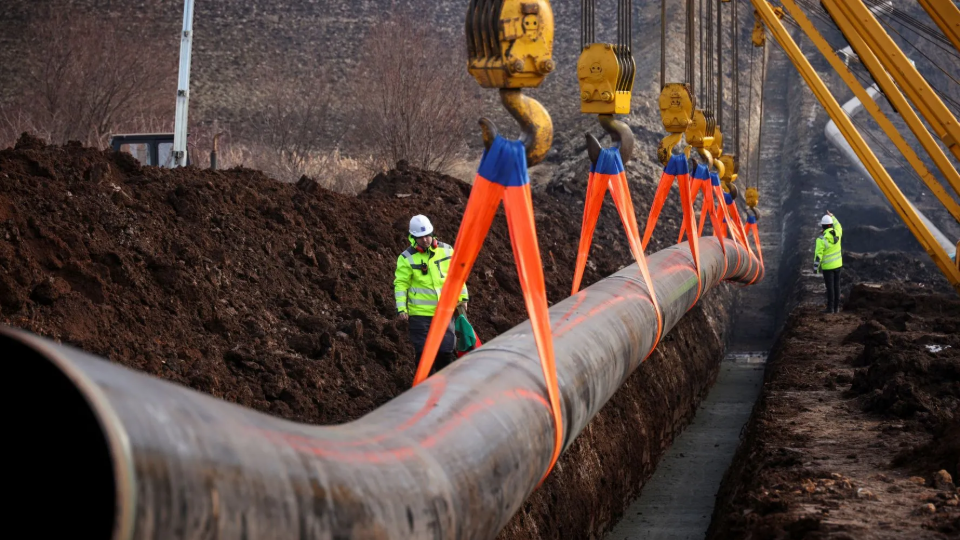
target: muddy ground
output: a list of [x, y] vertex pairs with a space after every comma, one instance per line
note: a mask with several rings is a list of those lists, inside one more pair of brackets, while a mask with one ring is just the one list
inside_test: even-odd
[[[425, 213], [434, 221], [440, 239], [452, 243], [471, 186], [454, 179], [403, 167], [377, 176], [359, 197], [346, 196], [319, 189], [307, 179], [296, 185], [278, 183], [259, 172], [240, 168], [222, 171], [143, 167], [127, 156], [72, 145], [51, 146], [24, 136], [14, 148], [0, 151], [0, 322], [68, 343], [121, 364], [275, 416], [319, 425], [354, 420], [409, 388], [415, 367], [404, 324], [395, 319], [392, 284], [396, 258], [406, 245], [406, 225], [412, 213]], [[531, 498], [500, 536], [505, 540], [594, 537], [613, 524], [653, 470], [663, 451], [688, 422], [716, 374], [734, 288], [727, 285], [709, 295], [687, 315], [564, 455], [548, 481]], [[470, 316], [482, 339], [488, 339], [526, 319], [503, 214], [496, 219], [470, 279]], [[550, 302], [568, 296], [579, 236], [584, 180], [544, 186], [533, 197]], [[603, 211], [585, 281], [586, 286], [632, 262], [617, 215], [609, 202]], [[678, 206], [672, 197], [651, 246], [651, 251], [676, 242]], [[632, 178], [637, 214], [645, 216], [655, 185], [654, 178]]]
[[[416, 366], [403, 323], [396, 321], [392, 285], [396, 258], [407, 245], [406, 224], [413, 213], [424, 213], [434, 221], [440, 239], [452, 243], [471, 186], [454, 179], [412, 170], [396, 170], [376, 176], [359, 198], [281, 183], [248, 168], [219, 171], [142, 167], [126, 155], [73, 146], [46, 146], [40, 141], [24, 137], [15, 149], [0, 151], [0, 314], [3, 322], [69, 343], [117, 362], [277, 416], [307, 422], [328, 424], [353, 420], [408, 388]], [[469, 281], [471, 319], [484, 341], [526, 319], [504, 217], [500, 212]], [[543, 191], [536, 194], [536, 216], [549, 298], [552, 303], [569, 295], [582, 209], [575, 196]], [[589, 284], [631, 262], [614, 211], [605, 211], [585, 281]]]
[[771, 356], [762, 393], [722, 488], [708, 538], [960, 538], [960, 494], [955, 485], [960, 466], [960, 301], [955, 294], [930, 293], [929, 287], [889, 282], [879, 285], [855, 285], [839, 315], [820, 314], [819, 297], [811, 297], [793, 312]]

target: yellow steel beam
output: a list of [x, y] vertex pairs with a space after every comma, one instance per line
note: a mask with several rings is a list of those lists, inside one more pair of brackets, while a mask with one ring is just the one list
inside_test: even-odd
[[[874, 16], [860, 0], [822, 0], [821, 2], [835, 20], [842, 16], [852, 25], [914, 104], [955, 158], [960, 159], [960, 124], [939, 98], [932, 88], [909, 61], [896, 44], [884, 30]], [[850, 31], [841, 28], [845, 35]]]
[[829, 90], [805, 57], [799, 47], [784, 27], [766, 0], [751, 0], [764, 22], [819, 101], [863, 163], [898, 214], [956, 290], [960, 294], [960, 271], [923, 223], [913, 208], [866, 143]]
[[944, 33], [958, 51], [960, 51], [960, 9], [950, 0], [919, 0], [919, 3], [937, 25]]
[[877, 57], [855, 29], [845, 14], [837, 11], [834, 20], [843, 33], [863, 64], [868, 70], [896, 111], [898, 111], [911, 131], [912, 131], [956, 193], [960, 195], [960, 175], [945, 153], [930, 133], [890, 75]]
[[[904, 156], [930, 190], [956, 220], [960, 223], [960, 206], [940, 184], [871, 97], [829, 45], [794, 0], [782, 0], [783, 5], [808, 37], [828, 61], [874, 119]], [[916, 125], [928, 141], [923, 145], [930, 150], [935, 149], [939, 154], [945, 167], [939, 161], [937, 164], [955, 191], [960, 195], [960, 174], [953, 168], [948, 159], [907, 104], [901, 94], [902, 106], [897, 106], [898, 110], [910, 110], [916, 123], [911, 125], [912, 130]], [[899, 93], [890, 80], [889, 88]]]

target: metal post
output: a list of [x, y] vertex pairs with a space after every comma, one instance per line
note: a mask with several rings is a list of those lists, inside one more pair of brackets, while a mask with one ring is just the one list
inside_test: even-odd
[[182, 31], [177, 95], [173, 154], [175, 166], [187, 166], [187, 136], [190, 74], [192, 47], [192, 31], [194, 7], [194, 0], [185, 0], [184, 5], [183, 30]]

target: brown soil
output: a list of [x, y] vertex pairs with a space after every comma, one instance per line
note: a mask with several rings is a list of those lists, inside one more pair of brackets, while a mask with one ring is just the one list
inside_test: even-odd
[[[324, 191], [306, 178], [296, 185], [279, 183], [256, 171], [239, 168], [222, 171], [142, 167], [130, 157], [74, 145], [52, 146], [26, 136], [13, 148], [0, 151], [0, 322], [56, 339], [113, 361], [279, 417], [316, 424], [340, 423], [358, 418], [410, 387], [415, 367], [404, 324], [395, 319], [392, 286], [396, 258], [407, 242], [405, 228], [411, 214], [424, 212], [433, 220], [441, 239], [452, 243], [471, 186], [453, 179], [404, 167], [377, 176], [357, 198]], [[589, 426], [501, 536], [505, 539], [589, 537], [611, 525], [650, 474], [664, 449], [689, 420], [716, 374], [733, 287], [724, 287], [694, 308]], [[496, 219], [470, 279], [470, 315], [484, 341], [526, 319], [503, 213]], [[537, 189], [534, 201], [549, 299], [553, 303], [568, 296], [580, 227], [583, 181]], [[597, 231], [584, 286], [632, 262], [618, 217], [608, 198]], [[678, 229], [676, 196], [671, 198], [650, 250], [674, 244]], [[656, 184], [649, 179], [631, 179], [638, 215], [645, 215]]]
[[770, 359], [764, 388], [718, 499], [709, 538], [943, 538], [960, 536], [960, 493], [952, 482], [960, 472], [960, 302], [955, 295], [932, 294], [916, 286], [888, 283], [881, 286], [854, 285], [842, 314], [823, 315], [819, 306], [802, 305], [791, 316]]
[[[24, 136], [14, 149], [0, 151], [0, 314], [4, 323], [54, 338], [131, 367], [270, 414], [311, 423], [339, 423], [359, 417], [409, 387], [415, 365], [405, 326], [394, 317], [392, 282], [397, 255], [406, 245], [406, 223], [414, 212], [430, 216], [441, 239], [452, 243], [471, 186], [454, 179], [405, 168], [377, 176], [359, 197], [344, 196], [301, 182], [298, 186], [276, 182], [256, 171], [240, 168], [224, 171], [142, 167], [129, 156], [70, 145], [54, 147]], [[503, 212], [494, 223], [469, 282], [471, 319], [484, 340], [526, 319]], [[579, 234], [579, 208], [546, 193], [538, 193], [534, 202], [550, 302], [567, 297]], [[614, 212], [605, 210], [585, 281], [589, 284], [630, 262]]]

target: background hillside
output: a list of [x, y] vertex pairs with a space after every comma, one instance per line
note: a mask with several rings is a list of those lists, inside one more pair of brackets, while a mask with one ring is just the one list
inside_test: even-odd
[[[446, 2], [379, 0], [240, 0], [217, 2], [201, 0], [196, 4], [191, 107], [192, 133], [203, 140], [203, 152], [209, 151], [209, 141], [203, 138], [205, 131], [226, 130], [229, 138], [250, 138], [263, 129], [265, 108], [288, 95], [314, 91], [324, 104], [323, 117], [316, 120], [324, 150], [336, 149], [349, 156], [363, 156], [366, 133], [358, 123], [358, 109], [369, 97], [355, 82], [370, 73], [363, 59], [366, 37], [378, 21], [392, 19], [402, 9], [414, 15], [414, 25], [447, 41], [452, 49], [462, 47], [466, 1]], [[0, 3], [0, 109], [13, 103], [22, 93], [37, 62], [36, 53], [43, 38], [29, 34], [32, 23], [53, 13], [71, 17], [82, 15], [93, 17], [105, 28], [122, 28], [142, 37], [139, 49], [130, 51], [145, 63], [174, 69], [158, 83], [164, 119], [172, 119], [183, 2], [179, 0], [7, 0]], [[539, 89], [529, 92], [547, 106], [555, 123], [555, 143], [545, 165], [534, 171], [534, 179], [568, 181], [585, 173], [583, 131], [601, 134], [594, 117], [580, 114], [575, 66], [579, 48], [579, 3], [565, 0], [552, 2], [556, 23], [555, 57], [557, 68]], [[659, 167], [654, 158], [655, 145], [663, 135], [656, 103], [659, 90], [660, 28], [660, 2], [634, 2], [634, 53], [638, 64], [632, 113], [627, 120], [633, 127], [639, 142], [633, 172], [656, 178]], [[955, 101], [960, 103], [960, 62], [898, 24], [902, 37], [895, 36], [929, 81]], [[756, 137], [759, 96], [749, 97], [748, 75], [757, 91], [760, 74], [749, 62], [760, 57], [749, 43], [753, 14], [748, 1], [740, 0], [742, 138]], [[669, 0], [667, 15], [667, 79], [678, 80], [683, 74], [683, 1]], [[506, 134], [516, 136], [515, 124], [501, 110], [494, 90], [480, 88], [470, 79], [467, 84], [481, 104], [481, 112], [492, 117]], [[463, 159], [454, 175], [469, 179], [479, 152], [479, 130], [468, 124]], [[616, 1], [598, 1], [598, 39], [614, 39]], [[808, 5], [811, 16], [837, 48], [847, 45], [838, 31], [825, 25]], [[912, 1], [893, 2], [921, 21], [930, 22], [926, 14]], [[731, 151], [731, 84], [727, 81], [727, 152]], [[847, 100], [851, 94], [828, 73], [838, 99]], [[732, 76], [730, 37], [726, 35], [725, 73]], [[813, 61], [820, 71], [829, 73], [829, 67], [819, 57]], [[800, 41], [811, 58], [817, 56], [805, 39]], [[901, 164], [879, 152], [893, 170]], [[747, 126], [747, 107], [753, 107], [752, 127]], [[783, 55], [774, 44], [770, 57]], [[424, 77], [438, 76], [427, 67]], [[427, 50], [427, 66], [434, 54]], [[930, 59], [938, 60], [941, 67], [934, 67]], [[768, 91], [783, 92], [772, 84]]]

